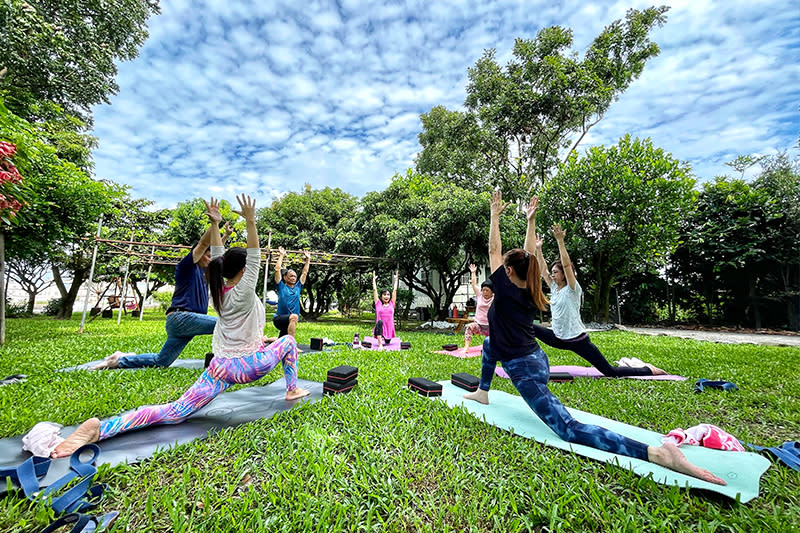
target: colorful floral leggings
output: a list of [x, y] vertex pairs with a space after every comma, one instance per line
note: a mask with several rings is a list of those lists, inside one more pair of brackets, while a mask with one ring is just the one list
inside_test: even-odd
[[118, 434], [156, 424], [173, 424], [182, 422], [190, 415], [209, 403], [215, 397], [234, 384], [248, 383], [257, 380], [267, 374], [281, 361], [288, 391], [296, 389], [298, 351], [296, 341], [292, 336], [286, 336], [248, 356], [237, 358], [214, 358], [192, 387], [185, 392], [178, 400], [167, 404], [143, 407], [135, 411], [105, 420], [101, 423], [99, 440], [103, 440]]
[[476, 334], [481, 335], [485, 337], [489, 337], [489, 325], [483, 325], [476, 323], [478, 322], [473, 322], [466, 326], [464, 335], [465, 341], [465, 345], [468, 346], [470, 345], [472, 337]]

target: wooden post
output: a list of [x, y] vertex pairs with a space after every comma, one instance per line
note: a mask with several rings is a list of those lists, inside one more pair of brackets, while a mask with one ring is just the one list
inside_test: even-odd
[[[95, 240], [95, 245], [93, 250], [92, 261], [90, 269], [89, 278], [87, 282], [86, 294], [83, 308], [82, 317], [79, 333], [83, 333], [84, 329], [86, 316], [90, 293], [93, 281], [93, 277], [97, 254], [98, 246], [97, 240]], [[99, 239], [101, 231], [103, 219], [103, 215], [101, 214], [98, 221], [98, 226], [96, 238]]]
[[119, 325], [121, 321], [121, 317], [124, 310], [125, 300], [127, 289], [127, 284], [129, 275], [130, 265], [130, 259], [132, 250], [134, 233], [134, 229], [132, 226], [131, 231], [130, 241], [127, 260], [123, 285], [122, 294], [120, 298], [120, 306], [118, 314], [117, 325]]
[[141, 307], [139, 310], [139, 321], [142, 321], [143, 315], [143, 307], [146, 300], [148, 296], [149, 286], [149, 281], [151, 273], [152, 267], [152, 259], [154, 256], [155, 245], [151, 249], [151, 259], [149, 264], [147, 273], [146, 280], [145, 292]]

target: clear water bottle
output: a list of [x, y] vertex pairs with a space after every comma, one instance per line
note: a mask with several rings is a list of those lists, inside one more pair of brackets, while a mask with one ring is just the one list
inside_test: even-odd
[[353, 347], [355, 348], [359, 348], [360, 346], [360, 338], [358, 333], [356, 332], [353, 339]]

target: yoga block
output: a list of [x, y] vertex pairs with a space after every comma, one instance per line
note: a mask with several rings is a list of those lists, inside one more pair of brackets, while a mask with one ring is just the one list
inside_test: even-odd
[[311, 350], [323, 351], [323, 340], [320, 338], [311, 338], [310, 341], [310, 346]]
[[109, 309], [102, 311], [102, 318], [112, 318], [113, 316], [113, 310]]
[[346, 382], [342, 382], [328, 381], [323, 382], [323, 394], [341, 394], [350, 392], [357, 384], [356, 378]]
[[476, 391], [479, 385], [479, 378], [473, 375], [466, 373], [455, 373], [451, 375], [451, 383], [459, 387], [468, 391], [472, 392]]
[[442, 346], [443, 351], [444, 350], [450, 351], [454, 351], [458, 349], [458, 345], [456, 344], [446, 344]]
[[430, 397], [442, 395], [442, 385], [425, 378], [417, 377], [419, 378], [409, 378], [408, 383], [408, 388], [424, 396]]
[[214, 356], [213, 352], [209, 352], [205, 354], [205, 357], [204, 368], [208, 368]]
[[327, 373], [327, 381], [332, 382], [344, 383], [356, 379], [358, 375], [358, 368], [356, 367], [344, 365], [341, 365], [331, 369]]
[[573, 376], [566, 372], [551, 372], [549, 377], [549, 381], [573, 381]]
[[407, 341], [402, 341], [400, 346], [401, 350], [411, 349], [411, 343]]
[[362, 341], [361, 343], [362, 347], [366, 348], [370, 348], [372, 347], [372, 343], [369, 341]]

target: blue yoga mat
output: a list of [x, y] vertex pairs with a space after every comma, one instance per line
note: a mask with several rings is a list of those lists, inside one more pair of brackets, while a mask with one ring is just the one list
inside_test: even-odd
[[[463, 398], [465, 391], [453, 385], [448, 381], [440, 381], [443, 387], [442, 399], [451, 407], [462, 407], [479, 419], [487, 423], [544, 444], [628, 469], [643, 477], [652, 475], [654, 481], [667, 485], [705, 489], [733, 498], [739, 497], [743, 504], [758, 496], [760, 476], [770, 467], [770, 461], [761, 455], [748, 452], [737, 452], [716, 450], [695, 446], [682, 446], [681, 450], [691, 462], [712, 472], [727, 482], [726, 486], [717, 485], [667, 469], [650, 462], [615, 454], [578, 444], [569, 443], [560, 438], [540, 420], [520, 396], [509, 394], [503, 391], [492, 390], [489, 394], [489, 406]], [[661, 445], [661, 434], [575, 409], [567, 408], [571, 415], [581, 422], [601, 426], [649, 445]]]

